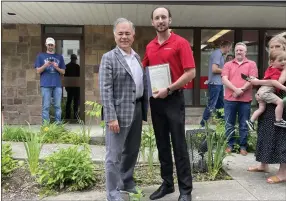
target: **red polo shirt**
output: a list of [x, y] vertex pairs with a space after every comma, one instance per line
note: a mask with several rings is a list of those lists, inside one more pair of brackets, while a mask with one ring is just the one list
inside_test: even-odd
[[[271, 67], [273, 66], [269, 66], [265, 72], [264, 77], [263, 79], [266, 80], [270, 79], [273, 80], [279, 80], [280, 77], [282, 73], [282, 69], [276, 68]], [[276, 88], [276, 93], [279, 93], [280, 91], [280, 89]]]
[[273, 68], [272, 66], [269, 66], [265, 72], [264, 77], [263, 79], [267, 80], [268, 79], [275, 80], [279, 80], [280, 76], [281, 76], [282, 70], [277, 68]]
[[[149, 66], [162, 64], [169, 63], [170, 67], [172, 82], [176, 82], [183, 74], [185, 69], [195, 68], [195, 64], [192, 50], [188, 41], [175, 33], [171, 33], [171, 35], [161, 46], [158, 42], [158, 36], [154, 39], [148, 44], [146, 48], [146, 52], [144, 58], [142, 62], [144, 67]], [[188, 87], [183, 87], [186, 88]]]
[[[239, 64], [236, 59], [233, 60], [226, 63], [225, 64], [222, 71], [221, 75], [222, 77], [226, 76], [231, 83], [236, 87], [239, 88], [243, 87], [246, 82], [248, 82], [241, 78], [242, 73], [248, 76], [258, 77], [258, 70], [255, 62], [247, 59], [246, 57], [243, 61], [243, 63]], [[225, 88], [225, 92], [224, 99], [230, 101], [248, 102], [252, 101], [252, 85], [250, 88], [245, 91], [242, 95], [238, 97], [232, 97], [233, 91], [227, 87]]]

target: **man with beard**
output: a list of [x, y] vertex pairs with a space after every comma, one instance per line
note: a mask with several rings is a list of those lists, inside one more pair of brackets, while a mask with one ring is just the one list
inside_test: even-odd
[[151, 21], [157, 33], [157, 37], [148, 44], [146, 48], [146, 52], [143, 61], [143, 67], [169, 63], [170, 68], [172, 83], [169, 87], [160, 89], [154, 92], [150, 99], [151, 115], [154, 129], [161, 167], [161, 176], [163, 180], [162, 185], [149, 197], [152, 201], [163, 197], [167, 194], [174, 192], [173, 169], [173, 165], [170, 140], [170, 133], [173, 147], [176, 167], [180, 194], [179, 201], [191, 201], [192, 180], [190, 164], [185, 136], [185, 109], [183, 89], [195, 76], [195, 64], [191, 48], [189, 42], [183, 38], [169, 30], [169, 26], [172, 20], [170, 10], [164, 7], [158, 7], [151, 13]]
[[247, 47], [244, 43], [239, 42], [235, 46], [235, 59], [226, 63], [222, 71], [222, 81], [225, 86], [224, 106], [225, 118], [225, 127], [226, 135], [228, 139], [228, 146], [226, 152], [230, 153], [233, 149], [234, 144], [235, 140], [235, 131], [236, 117], [238, 114], [239, 128], [239, 137], [240, 154], [245, 156], [247, 154], [246, 147], [247, 143], [248, 127], [246, 120], [248, 120], [250, 116], [252, 96], [252, 88], [251, 83], [243, 79], [240, 75], [244, 74], [250, 77], [258, 77], [258, 72], [257, 67], [255, 62], [247, 59], [246, 57]]
[[50, 37], [46, 39], [46, 42], [47, 52], [38, 54], [35, 63], [34, 67], [35, 67], [38, 74], [40, 74], [40, 84], [42, 96], [42, 122], [50, 122], [49, 111], [51, 103], [51, 96], [54, 100], [55, 116], [55, 121], [60, 124], [61, 120], [61, 105], [62, 93], [61, 76], [65, 74], [65, 69], [66, 67], [64, 61], [63, 56], [55, 53], [55, 40]]
[[135, 187], [135, 183], [133, 177], [134, 169], [137, 159], [141, 140], [142, 124], [142, 120], [147, 121], [148, 96], [148, 92], [146, 76], [138, 54], [131, 48], [134, 41], [135, 32], [135, 28], [132, 22], [124, 18], [120, 18], [115, 21], [113, 30], [115, 41], [117, 45], [114, 49], [104, 54], [101, 61], [99, 72], [99, 84], [101, 101], [103, 105], [104, 119], [106, 122], [106, 157], [105, 161], [106, 183], [106, 192], [108, 201], [124, 201], [120, 195], [120, 191], [134, 193], [138, 193]]

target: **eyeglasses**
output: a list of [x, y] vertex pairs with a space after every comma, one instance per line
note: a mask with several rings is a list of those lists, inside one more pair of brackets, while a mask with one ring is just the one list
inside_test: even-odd
[[55, 46], [52, 44], [48, 44], [48, 46]]

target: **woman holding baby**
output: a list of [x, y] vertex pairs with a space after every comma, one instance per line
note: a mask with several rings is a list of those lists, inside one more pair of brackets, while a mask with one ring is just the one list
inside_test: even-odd
[[[256, 159], [260, 164], [260, 165], [249, 167], [247, 171], [254, 172], [269, 172], [269, 164], [275, 164], [279, 163], [280, 165], [278, 172], [273, 176], [267, 177], [267, 182], [271, 184], [276, 183], [286, 182], [286, 128], [274, 125], [277, 120], [277, 114], [275, 117], [275, 111], [277, 104], [267, 103], [265, 107], [264, 112], [258, 117], [258, 121], [257, 136], [258, 134], [256, 153]], [[269, 51], [286, 51], [286, 39], [282, 36], [274, 36], [269, 42]], [[286, 64], [283, 71], [282, 69], [278, 82], [284, 85], [286, 80]], [[281, 99], [286, 96], [286, 92], [282, 90], [275, 94]], [[282, 119], [286, 119], [286, 108], [284, 105]], [[271, 86], [271, 80], [265, 82], [265, 85]], [[255, 85], [259, 84], [254, 81], [253, 79], [253, 84]]]

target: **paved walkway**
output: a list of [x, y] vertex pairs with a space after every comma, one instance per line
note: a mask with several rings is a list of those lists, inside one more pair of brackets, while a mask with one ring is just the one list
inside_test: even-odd
[[[274, 174], [278, 169], [278, 165], [271, 165], [271, 172], [267, 174], [263, 173], [251, 173], [246, 171], [248, 166], [256, 164], [255, 159], [253, 154], [249, 154], [246, 156], [242, 156], [234, 153], [233, 156], [228, 156], [224, 162], [224, 168], [227, 172], [235, 180], [207, 182], [194, 182], [193, 200], [286, 200], [286, 183], [270, 185], [266, 183], [266, 178], [269, 176]], [[43, 200], [86, 200], [101, 201], [105, 200], [105, 192], [91, 191], [81, 192], [68, 193], [46, 198]], [[105, 147], [99, 146], [91, 145], [92, 152], [91, 156], [94, 162], [102, 162], [105, 155]], [[11, 143], [14, 154], [13, 156], [18, 159], [25, 159], [26, 156], [23, 143]], [[44, 144], [40, 158], [42, 158], [50, 154], [61, 147], [68, 147], [69, 145]], [[160, 201], [174, 201], [178, 200], [179, 192], [177, 188], [175, 192], [159, 200]], [[151, 193], [159, 187], [157, 186], [151, 186], [143, 189], [146, 195], [143, 201], [148, 201], [148, 198]], [[127, 201], [129, 199], [125, 196]]]

